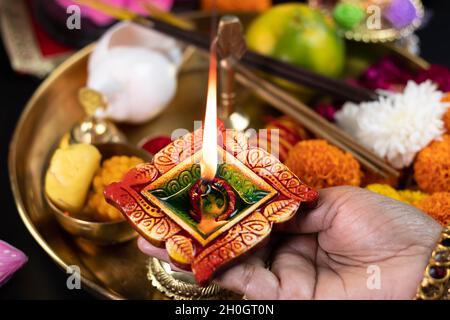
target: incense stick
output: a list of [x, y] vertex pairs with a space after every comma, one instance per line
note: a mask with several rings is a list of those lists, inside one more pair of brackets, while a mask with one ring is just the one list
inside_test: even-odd
[[[295, 83], [303, 85], [334, 97], [355, 102], [359, 102], [372, 100], [376, 98], [376, 94], [369, 90], [350, 85], [340, 80], [329, 78], [293, 65], [252, 51], [247, 51], [241, 60], [242, 63], [259, 70]], [[75, 0], [77, 3], [89, 6], [102, 12], [122, 20], [130, 20], [163, 33], [184, 42], [208, 51], [210, 47], [210, 39], [203, 34], [175, 26], [162, 20], [164, 17], [159, 14], [160, 18], [150, 17], [143, 17], [128, 10], [108, 5], [97, 0]], [[172, 14], [170, 19], [175, 19]]]
[[[321, 116], [304, 104], [294, 96], [269, 82], [259, 77], [255, 78], [261, 86], [275, 95], [290, 103], [288, 104], [303, 114], [310, 119], [316, 122], [323, 127], [332, 132], [350, 145], [361, 154], [365, 154], [381, 167], [383, 167], [388, 170], [388, 165], [371, 150], [359, 144], [354, 138], [344, 131], [339, 128], [334, 124], [330, 122]], [[252, 72], [246, 68], [241, 66], [237, 66], [239, 71], [248, 77], [252, 76]]]
[[[236, 66], [238, 71], [236, 75], [237, 80], [267, 102], [281, 111], [289, 115], [314, 134], [327, 140], [338, 147], [353, 154], [358, 161], [370, 170], [385, 177], [392, 176], [398, 177], [400, 173], [371, 151], [358, 143], [355, 139], [333, 124], [324, 119], [294, 97], [266, 80], [258, 76], [238, 62]], [[289, 80], [303, 84], [335, 96], [356, 102], [375, 99], [377, 95], [372, 91], [351, 86], [343, 82], [321, 76], [312, 72], [298, 68], [286, 63], [252, 52], [248, 52], [241, 58], [244, 63], [255, 68]], [[187, 24], [180, 28], [161, 20], [176, 20], [180, 18], [168, 13], [166, 17], [152, 7], [146, 8], [157, 17], [143, 17], [126, 10], [110, 6], [95, 0], [74, 0], [79, 3], [87, 5], [120, 19], [128, 19], [145, 26], [149, 27], [204, 50], [209, 51], [210, 40], [203, 35], [192, 31], [186, 31]]]
[[293, 96], [272, 84], [268, 81], [256, 75], [245, 67], [238, 65], [237, 68], [236, 78], [241, 84], [250, 89], [261, 98], [281, 111], [296, 119], [299, 123], [314, 134], [327, 140], [338, 147], [351, 153], [366, 167], [372, 171], [386, 177], [393, 176], [398, 177], [399, 173], [382, 159], [371, 151], [360, 144], [352, 137], [313, 111]]

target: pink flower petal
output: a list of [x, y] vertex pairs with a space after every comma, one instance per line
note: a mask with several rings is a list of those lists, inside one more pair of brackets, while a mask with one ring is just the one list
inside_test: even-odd
[[321, 104], [314, 107], [315, 111], [323, 117], [330, 121], [334, 121], [334, 117], [336, 112], [336, 107], [330, 104]]
[[438, 85], [439, 89], [444, 92], [450, 92], [450, 71], [446, 66], [439, 65], [433, 64], [435, 65], [431, 65], [429, 69], [419, 71], [414, 80], [418, 83], [421, 83], [427, 80], [430, 80]]
[[21, 251], [17, 249], [5, 242], [0, 240], [0, 287], [7, 282], [8, 279], [28, 261], [27, 256]]
[[412, 75], [407, 69], [403, 68], [391, 57], [384, 57], [379, 61], [369, 67], [358, 80], [359, 84], [364, 87], [373, 90], [380, 89], [392, 91], [396, 91], [404, 87], [408, 80], [412, 79]]

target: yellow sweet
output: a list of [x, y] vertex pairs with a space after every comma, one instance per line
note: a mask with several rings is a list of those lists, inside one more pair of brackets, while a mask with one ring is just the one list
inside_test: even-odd
[[72, 213], [77, 213], [83, 208], [92, 179], [96, 171], [100, 167], [101, 154], [94, 146], [87, 144], [74, 144], [61, 149], [57, 149], [52, 157], [49, 168], [47, 171], [45, 181], [45, 192], [51, 201], [62, 210]]
[[89, 207], [94, 210], [94, 217], [96, 221], [104, 221], [102, 222], [121, 220], [123, 218], [120, 212], [112, 206], [105, 201], [103, 193], [99, 192], [92, 192], [89, 197]]
[[99, 221], [113, 221], [123, 219], [122, 214], [116, 209], [105, 201], [103, 193], [105, 187], [114, 182], [119, 182], [127, 172], [134, 167], [144, 162], [142, 159], [136, 157], [120, 156], [115, 156], [106, 160], [105, 160], [93, 179], [92, 184], [92, 191], [89, 197], [88, 204], [90, 208], [94, 213], [95, 219]]

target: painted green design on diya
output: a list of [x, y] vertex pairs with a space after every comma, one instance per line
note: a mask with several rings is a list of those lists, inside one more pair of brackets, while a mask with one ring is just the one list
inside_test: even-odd
[[[190, 191], [194, 185], [200, 180], [200, 164], [195, 164], [186, 170], [182, 171], [157, 189], [147, 191], [160, 200], [182, 219], [206, 237], [220, 227], [223, 223], [218, 224], [216, 228], [205, 234], [198, 227], [200, 220], [192, 210]], [[260, 189], [244, 175], [228, 164], [218, 164], [217, 175], [225, 181], [230, 186], [234, 196], [233, 210], [226, 220], [232, 220], [251, 206], [268, 195], [268, 191]], [[221, 197], [217, 194], [212, 193], [205, 200], [207, 208], [211, 207], [211, 202], [224, 208], [224, 212], [226, 207], [232, 205], [226, 202], [232, 197]]]
[[173, 220], [196, 239], [200, 244], [204, 246], [211, 241], [253, 212], [277, 193], [277, 191], [240, 161], [228, 154], [223, 149], [217, 148], [221, 159], [227, 159], [222, 163], [218, 165], [216, 178], [206, 183], [201, 180], [200, 165], [201, 153], [199, 152], [182, 162], [148, 185], [140, 192], [145, 198], [160, 208]]
[[195, 226], [197, 223], [185, 208], [189, 208], [189, 190], [196, 181], [200, 179], [200, 164], [194, 164], [187, 170], [182, 171], [178, 175], [171, 179], [162, 186], [153, 190], [149, 190], [150, 193], [165, 203], [179, 216], [190, 225]]
[[267, 195], [268, 191], [258, 189], [257, 186], [244, 176], [241, 172], [234, 170], [231, 165], [226, 164], [218, 165], [218, 176], [226, 181], [239, 195], [241, 199], [248, 204], [253, 204], [259, 201]]

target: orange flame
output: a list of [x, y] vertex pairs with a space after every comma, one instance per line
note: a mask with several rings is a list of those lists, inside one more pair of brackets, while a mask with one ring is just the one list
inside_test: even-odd
[[217, 129], [217, 66], [216, 47], [214, 43], [211, 48], [209, 71], [208, 85], [206, 109], [205, 115], [202, 148], [202, 158], [200, 163], [201, 169], [201, 177], [205, 180], [210, 180], [214, 179], [217, 169], [218, 160], [217, 147], [217, 136], [218, 138]]

